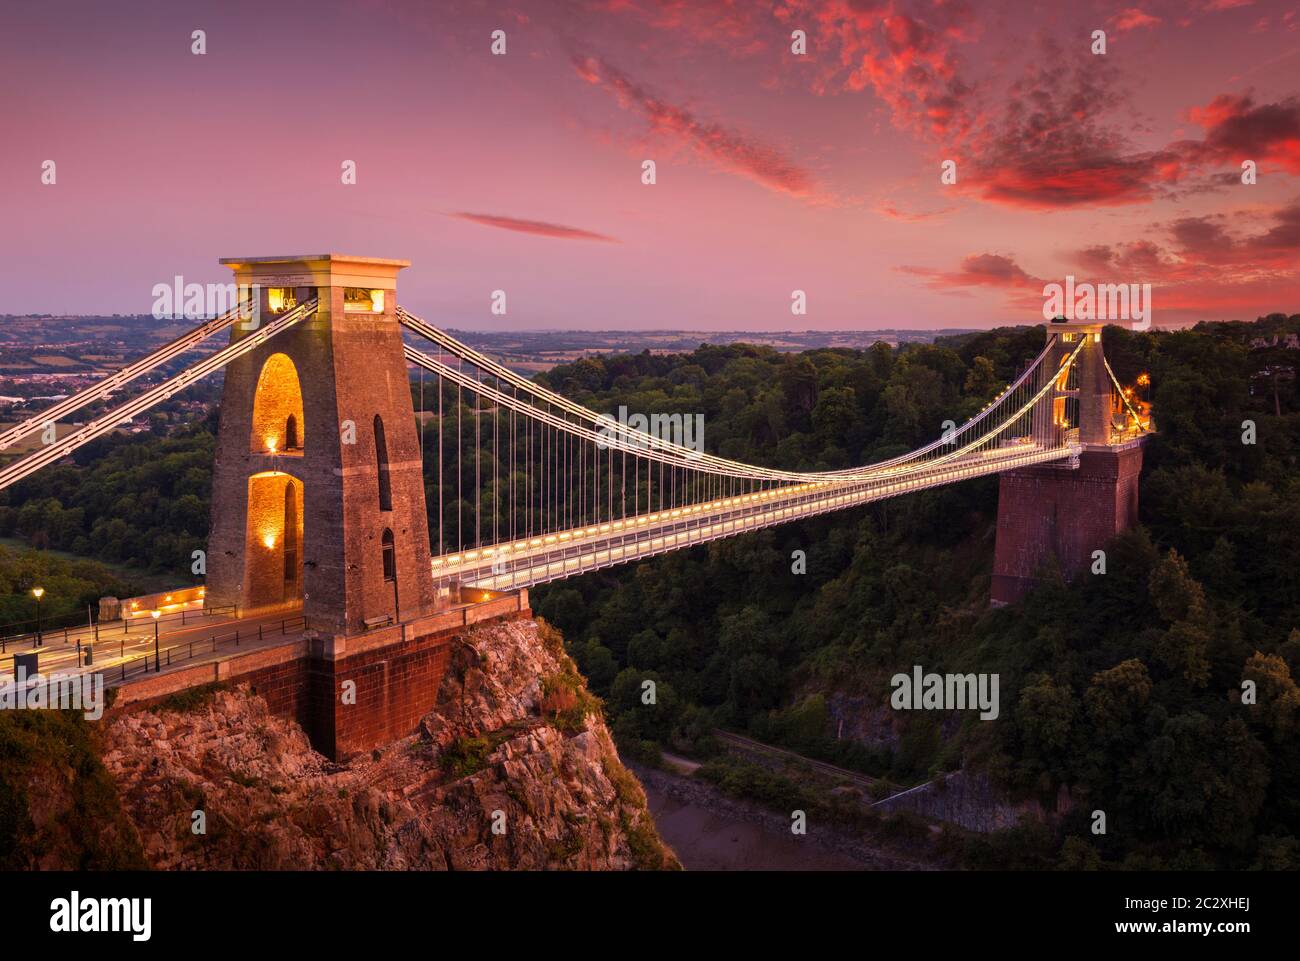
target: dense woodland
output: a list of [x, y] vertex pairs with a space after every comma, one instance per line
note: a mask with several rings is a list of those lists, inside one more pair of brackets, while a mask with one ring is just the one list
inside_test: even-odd
[[[1022, 604], [996, 611], [987, 606], [998, 483], [986, 478], [737, 538], [537, 589], [534, 608], [563, 629], [625, 752], [648, 759], [661, 749], [708, 754], [714, 727], [738, 731], [906, 785], [963, 765], [985, 771], [1017, 795], [1054, 805], [1064, 786], [1075, 803], [1060, 832], [1027, 829], [970, 854], [973, 861], [1014, 866], [1300, 867], [1300, 508], [1300, 406], [1295, 377], [1300, 316], [1273, 315], [1252, 323], [1216, 323], [1177, 332], [1106, 332], [1107, 354], [1121, 382], [1147, 371], [1159, 434], [1146, 446], [1140, 527], [1109, 546], [1107, 572], [1066, 585], [1053, 570]], [[726, 457], [785, 468], [830, 469], [871, 462], [912, 449], [978, 410], [1042, 348], [1042, 328], [1015, 328], [942, 339], [937, 344], [788, 354], [744, 345], [702, 347], [691, 354], [591, 357], [544, 374], [546, 384], [595, 409], [704, 415], [706, 447]], [[170, 437], [110, 438], [84, 448], [75, 459], [0, 493], [0, 535], [103, 560], [137, 560], [188, 581], [191, 552], [205, 542], [215, 415]], [[888, 677], [917, 663], [937, 672], [997, 672], [1002, 715], [992, 723], [947, 712], [911, 712], [889, 738], [836, 738], [840, 720], [891, 727]], [[56, 604], [83, 605], [110, 586], [89, 568], [66, 565]], [[40, 562], [0, 553], [0, 589], [16, 612]], [[429, 503], [452, 481], [425, 458]], [[1107, 811], [1108, 834], [1093, 836], [1087, 814]], [[1258, 704], [1240, 704], [1243, 678], [1257, 683]], [[657, 705], [639, 700], [645, 679], [657, 681]], [[807, 554], [807, 573], [791, 573], [796, 549]], [[427, 421], [425, 450], [437, 442], [437, 422]], [[1245, 420], [1255, 422], [1255, 444], [1242, 443]]]

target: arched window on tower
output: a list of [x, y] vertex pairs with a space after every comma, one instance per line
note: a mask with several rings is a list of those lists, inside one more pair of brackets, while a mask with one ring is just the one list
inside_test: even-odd
[[374, 419], [374, 433], [378, 480], [379, 504], [381, 510], [388, 511], [392, 510], [391, 486], [389, 472], [389, 463], [384, 426], [380, 416], [376, 415]]
[[385, 582], [394, 582], [397, 576], [394, 540], [391, 529], [385, 529], [382, 536], [382, 554], [383, 574]]
[[286, 595], [293, 596], [296, 591], [299, 567], [298, 560], [298, 511], [297, 492], [291, 479], [285, 486], [284, 499], [283, 529], [284, 533], [283, 570]]
[[290, 414], [286, 420], [285, 435], [285, 446], [286, 450], [298, 450], [300, 446], [298, 438], [298, 421], [295, 414]]

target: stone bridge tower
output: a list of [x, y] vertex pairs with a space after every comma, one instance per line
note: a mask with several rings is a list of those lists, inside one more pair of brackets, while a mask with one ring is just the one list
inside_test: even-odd
[[1138, 482], [1142, 461], [1141, 437], [1117, 443], [1112, 436], [1112, 388], [1105, 368], [1101, 325], [1073, 322], [1047, 324], [1048, 362], [1056, 369], [1083, 337], [1085, 342], [1076, 364], [1077, 374], [1046, 396], [1034, 416], [1077, 425], [1080, 455], [1074, 460], [1017, 469], [1000, 474], [997, 531], [991, 591], [991, 604], [998, 606], [1019, 600], [1033, 585], [1044, 566], [1054, 559], [1068, 578], [1091, 570], [1094, 551], [1105, 549], [1108, 540], [1138, 523]]
[[211, 528], [207, 558], [207, 606], [234, 605], [242, 616], [301, 606], [308, 628], [327, 636], [356, 635], [389, 624], [412, 621], [435, 611], [420, 451], [396, 305], [396, 275], [408, 261], [326, 255], [222, 259], [240, 284], [257, 285], [261, 318], [235, 324], [232, 338], [255, 336], [274, 316], [316, 297], [316, 313], [226, 367], [213, 481]]

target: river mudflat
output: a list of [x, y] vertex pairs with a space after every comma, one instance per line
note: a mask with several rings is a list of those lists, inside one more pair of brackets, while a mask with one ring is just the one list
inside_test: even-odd
[[790, 815], [771, 811], [755, 803], [726, 796], [711, 784], [675, 773], [628, 764], [645, 788], [651, 814], [661, 838], [674, 850], [685, 869], [701, 871], [718, 870], [847, 871], [933, 869], [937, 866], [877, 847], [871, 840], [810, 822], [805, 835], [792, 834]]

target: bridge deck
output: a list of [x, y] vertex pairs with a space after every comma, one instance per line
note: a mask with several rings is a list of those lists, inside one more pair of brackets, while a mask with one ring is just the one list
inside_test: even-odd
[[1077, 445], [1045, 449], [1032, 444], [1016, 444], [937, 465], [932, 470], [884, 472], [867, 480], [796, 485], [681, 507], [433, 559], [433, 576], [439, 589], [454, 585], [493, 590], [514, 590], [741, 533], [965, 479], [992, 474], [1009, 469], [1074, 457], [1079, 449]]
[[[102, 672], [108, 687], [154, 671], [155, 647], [153, 621], [139, 618], [126, 627], [121, 620], [103, 624], [50, 634], [41, 647], [8, 645], [8, 654], [0, 659], [0, 682], [14, 677], [15, 654], [39, 652], [39, 673], [63, 675]], [[205, 616], [194, 622], [159, 622], [157, 660], [162, 672], [174, 667], [188, 666], [260, 645], [283, 643], [303, 634], [302, 613], [282, 612], [236, 618], [234, 613]], [[93, 649], [93, 664], [85, 665], [84, 656], [87, 648]]]

